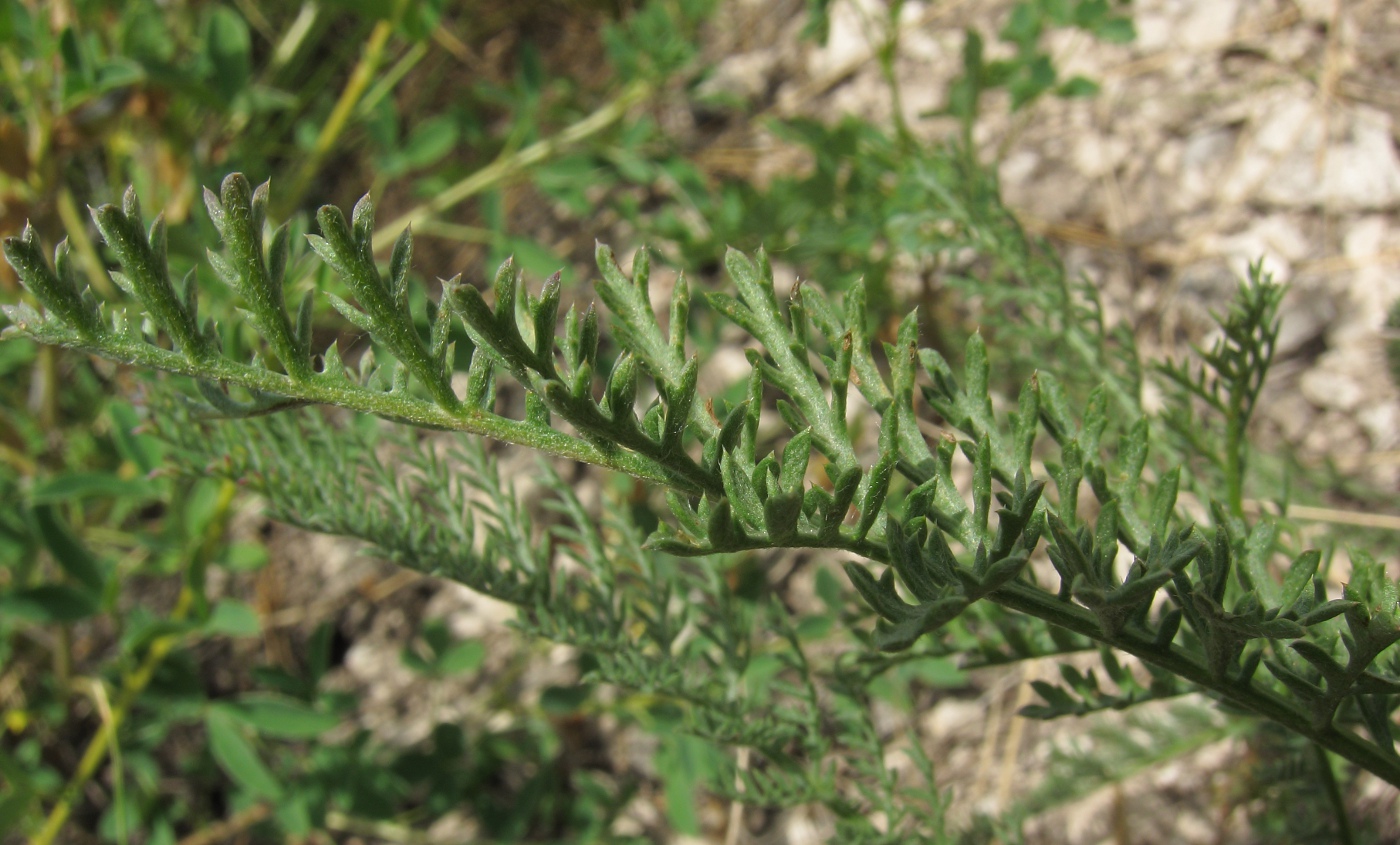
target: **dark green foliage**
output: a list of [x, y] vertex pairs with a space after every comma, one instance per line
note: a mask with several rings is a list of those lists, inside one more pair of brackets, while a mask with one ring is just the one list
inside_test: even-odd
[[[340, 302], [341, 311], [399, 359], [350, 376], [339, 366], [282, 375], [257, 362], [241, 366], [218, 356], [212, 333], [194, 334], [195, 298], [176, 301], [154, 259], [161, 239], [139, 234], [134, 198], [125, 209], [94, 212], [108, 237], [131, 243], [119, 249], [127, 286], [174, 341], [174, 351], [115, 327], [94, 329], [75, 292], [56, 283], [32, 237], [5, 244], [23, 278], [50, 312], [11, 311], [19, 330], [38, 338], [257, 390], [256, 410], [314, 401], [491, 435], [630, 472], [667, 485], [675, 525], [662, 524], [648, 544], [654, 551], [690, 556], [779, 547], [841, 548], [885, 568], [877, 578], [864, 563], [845, 564], [852, 584], [879, 617], [872, 643], [882, 650], [905, 650], [986, 599], [1141, 658], [1161, 680], [1144, 690], [1107, 659], [1120, 693], [1106, 694], [1092, 675], [1067, 674], [1068, 691], [1042, 685], [1048, 703], [1034, 715], [1072, 713], [1180, 692], [1183, 681], [1287, 726], [1382, 776], [1400, 780], [1400, 763], [1389, 740], [1376, 744], [1344, 729], [1360, 717], [1373, 727], [1385, 721], [1400, 681], [1375, 661], [1397, 639], [1395, 586], [1380, 567], [1361, 560], [1343, 599], [1328, 599], [1315, 552], [1298, 555], [1281, 581], [1270, 571], [1279, 536], [1268, 520], [1252, 527], [1220, 507], [1210, 530], [1183, 523], [1174, 511], [1180, 469], [1147, 478], [1154, 417], [1110, 425], [1104, 392], [1093, 393], [1080, 419], [1057, 382], [1047, 374], [1027, 383], [1009, 423], [993, 411], [987, 351], [979, 335], [968, 340], [961, 380], [938, 352], [920, 348], [913, 314], [882, 352], [889, 371], [881, 373], [865, 333], [864, 288], [855, 286], [838, 308], [812, 287], [798, 286], [782, 309], [766, 257], [731, 252], [725, 261], [740, 296], [708, 293], [708, 304], [762, 344], [750, 354], [749, 399], [730, 410], [697, 400], [698, 359], [685, 357], [690, 286], [678, 284], [668, 333], [650, 306], [646, 252], [638, 253], [630, 279], [600, 246], [601, 291], [613, 314], [622, 356], [604, 368], [597, 359], [598, 317], [570, 312], [557, 338], [558, 278], [531, 294], [508, 263], [496, 274], [493, 308], [475, 288], [451, 282], [432, 314], [426, 343], [406, 310], [407, 233], [399, 239], [385, 280], [371, 259], [373, 209], [362, 199], [349, 223], [331, 206], [319, 213], [323, 234], [311, 244], [357, 295], [359, 310]], [[372, 464], [359, 471], [345, 464], [374, 452], [322, 429], [311, 442], [292, 429], [216, 448], [233, 477], [258, 479], [283, 516], [323, 530], [362, 536], [402, 563], [444, 574], [524, 607], [536, 632], [602, 647], [599, 679], [647, 690], [689, 676], [674, 665], [628, 658], [620, 607], [657, 608], [649, 623], [663, 653], [680, 629], [654, 585], [652, 599], [620, 602], [605, 557], [619, 552], [595, 536], [583, 544], [603, 554], [586, 562], [595, 576], [567, 592], [605, 590], [584, 603], [555, 604], [549, 559], [487, 465], [468, 473], [495, 528], [472, 517], [458, 480], [434, 459], [418, 465], [422, 490], [391, 509], [361, 496], [337, 505], [334, 479], [369, 471], [379, 489], [407, 495], [404, 479]], [[1279, 290], [1256, 272], [1223, 322], [1224, 338], [1196, 368], [1170, 367], [1163, 374], [1242, 433], [1272, 355]], [[683, 686], [674, 694], [719, 708], [699, 733], [773, 754], [801, 734]], [[872, 463], [862, 465], [844, 413], [850, 371], [881, 421]], [[472, 345], [466, 401], [451, 388], [444, 324], [460, 316]], [[524, 420], [499, 417], [479, 387], [509, 377], [528, 391]], [[246, 280], [244, 293], [266, 300], [257, 319], [293, 359], [302, 354], [283, 310]], [[917, 429], [916, 360], [928, 378], [920, 392], [956, 434], [931, 448]], [[779, 450], [756, 441], [763, 389], [774, 391], [791, 439]], [[265, 272], [262, 252], [234, 247], [223, 275], [237, 282]], [[1040, 587], [1027, 565], [1043, 540], [1060, 583], [1054, 591]], [[1234, 501], [1244, 482], [1244, 443], [1231, 441], [1223, 463]], [[1050, 500], [1032, 462], [1054, 442], [1060, 455], [1050, 470], [1060, 495]], [[318, 443], [311, 467], [255, 443]], [[187, 420], [168, 434], [191, 448], [211, 441]], [[952, 471], [959, 451], [972, 468], [971, 494], [960, 492]], [[830, 487], [806, 481], [812, 454], [821, 456]], [[1097, 518], [1082, 518], [1081, 479], [1097, 500]], [[642, 374], [655, 385], [655, 401], [636, 407]], [[229, 178], [223, 209], [239, 201], [241, 177]], [[903, 498], [890, 495], [899, 474], [911, 485]], [[594, 372], [612, 371], [596, 399]], [[564, 510], [587, 523], [576, 500]], [[1117, 560], [1126, 551], [1133, 559], [1123, 575]]]

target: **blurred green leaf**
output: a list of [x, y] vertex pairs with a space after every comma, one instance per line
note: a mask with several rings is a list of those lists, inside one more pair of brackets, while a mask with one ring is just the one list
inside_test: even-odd
[[485, 645], [478, 640], [466, 640], [450, 646], [441, 652], [435, 663], [436, 670], [444, 675], [462, 674], [474, 671], [482, 664], [486, 654]]
[[[415, 0], [415, 2], [401, 4], [403, 9], [399, 22], [402, 33], [412, 40], [421, 41], [428, 38], [439, 23], [447, 0]], [[381, 3], [386, 13], [382, 15], [386, 19], [390, 19], [394, 13], [396, 3]]]
[[261, 623], [257, 612], [250, 606], [243, 602], [232, 599], [222, 599], [214, 605], [208, 618], [201, 627], [205, 634], [224, 635], [234, 637], [247, 637], [256, 636], [261, 633]]
[[282, 785], [262, 761], [255, 749], [229, 715], [220, 709], [210, 709], [205, 718], [210, 750], [215, 760], [228, 776], [243, 788], [260, 797], [276, 800], [280, 799], [284, 792]]
[[1098, 83], [1081, 75], [1076, 75], [1063, 83], [1058, 87], [1056, 92], [1060, 97], [1071, 98], [1090, 97], [1099, 93], [1100, 87]]
[[242, 696], [236, 702], [219, 704], [219, 709], [230, 717], [251, 727], [263, 736], [291, 739], [308, 739], [316, 737], [341, 724], [340, 716], [316, 711], [304, 703], [293, 699], [275, 695], [254, 693]]
[[111, 432], [114, 443], [121, 457], [135, 465], [143, 476], [147, 476], [160, 466], [163, 450], [160, 439], [147, 434], [138, 434], [137, 429], [141, 421], [132, 405], [117, 401], [107, 403], [106, 409], [111, 421]]
[[31, 492], [30, 501], [38, 505], [45, 505], [93, 497], [148, 499], [156, 497], [159, 491], [155, 484], [144, 479], [126, 479], [109, 472], [83, 472], [79, 471], [59, 474], [36, 484]]
[[1105, 20], [1096, 25], [1093, 30], [1094, 35], [1101, 40], [1111, 43], [1130, 43], [1136, 39], [1137, 33], [1132, 19], [1124, 17], [1118, 17]]
[[404, 143], [384, 158], [381, 168], [387, 177], [427, 167], [438, 162], [451, 151], [458, 142], [459, 130], [456, 119], [451, 115], [439, 115], [425, 121], [413, 130]]
[[92, 593], [66, 585], [49, 584], [15, 591], [0, 597], [0, 616], [7, 616], [38, 623], [73, 623], [94, 615], [100, 610], [98, 600]]
[[219, 561], [225, 568], [239, 572], [247, 572], [259, 570], [269, 562], [269, 556], [267, 549], [259, 543], [247, 542], [232, 543], [222, 554]]
[[578, 712], [591, 695], [595, 687], [586, 684], [568, 686], [552, 685], [544, 689], [541, 694], [540, 704], [544, 712], [553, 715], [566, 715]]
[[77, 538], [59, 514], [50, 505], [40, 505], [32, 510], [37, 533], [61, 569], [88, 592], [94, 595], [100, 595], [106, 580], [103, 566]]
[[212, 84], [217, 93], [228, 102], [243, 91], [251, 75], [251, 40], [247, 23], [237, 12], [223, 5], [217, 5], [209, 12], [205, 26], [205, 48], [212, 67]]

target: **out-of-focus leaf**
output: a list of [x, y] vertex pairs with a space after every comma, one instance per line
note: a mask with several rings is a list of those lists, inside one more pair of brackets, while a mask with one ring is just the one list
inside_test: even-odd
[[237, 637], [246, 637], [257, 636], [261, 631], [261, 623], [257, 612], [247, 604], [237, 600], [223, 599], [216, 603], [202, 627], [204, 633]]
[[261, 735], [291, 739], [308, 739], [316, 737], [340, 724], [340, 718], [335, 715], [316, 711], [305, 703], [281, 696], [251, 694], [240, 697], [237, 702], [219, 705], [219, 709], [228, 716], [251, 727]]
[[247, 24], [242, 17], [233, 10], [221, 5], [212, 9], [206, 22], [205, 37], [205, 46], [212, 69], [212, 84], [216, 92], [226, 100], [231, 100], [245, 88], [251, 73], [251, 40]]
[[40, 538], [62, 570], [88, 592], [94, 595], [101, 594], [105, 581], [104, 568], [96, 557], [81, 543], [58, 513], [49, 504], [33, 508], [34, 525]]
[[211, 752], [220, 767], [240, 786], [260, 797], [277, 800], [283, 795], [283, 787], [263, 762], [254, 748], [228, 714], [219, 709], [212, 709], [206, 715], [205, 722]]
[[7, 616], [40, 623], [72, 623], [95, 615], [99, 608], [98, 600], [93, 594], [67, 585], [51, 584], [15, 591], [0, 597], [0, 617]]

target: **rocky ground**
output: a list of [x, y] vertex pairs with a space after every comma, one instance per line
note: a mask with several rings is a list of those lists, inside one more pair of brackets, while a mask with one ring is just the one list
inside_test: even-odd
[[[1132, 5], [1139, 38], [1129, 45], [1107, 45], [1075, 33], [1056, 34], [1052, 44], [1062, 72], [1097, 79], [1103, 91], [1091, 100], [1044, 100], [1014, 116], [994, 101], [976, 136], [986, 155], [998, 155], [1006, 198], [1028, 227], [1057, 243], [1072, 268], [1098, 283], [1114, 319], [1129, 321], [1149, 355], [1181, 351], [1186, 343], [1206, 340], [1209, 311], [1223, 308], [1249, 262], [1261, 258], [1276, 278], [1289, 283], [1279, 361], [1263, 409], [1259, 436], [1294, 444], [1309, 461], [1330, 458], [1371, 485], [1394, 492], [1400, 480], [1400, 396], [1385, 369], [1383, 322], [1400, 289], [1400, 5], [1386, 0], [1138, 0]], [[526, 699], [555, 678], [568, 654], [522, 646], [505, 626], [509, 611], [463, 589], [399, 573], [337, 542], [278, 527], [272, 533], [278, 561], [258, 583], [275, 630], [294, 638], [312, 622], [330, 618], [354, 638], [337, 682], [364, 693], [363, 723], [389, 742], [421, 740], [438, 718], [482, 718], [479, 681], [454, 689], [435, 688], [401, 668], [398, 655], [417, 618], [445, 617], [458, 635], [485, 638], [493, 661], [517, 661], [525, 650], [534, 655], [516, 690]], [[731, 0], [711, 35], [716, 85], [778, 115], [890, 117], [888, 89], [872, 57], [883, 7], [877, 0], [835, 2], [830, 40], [823, 49], [798, 40], [802, 2]], [[1005, 807], [1041, 772], [1053, 748], [1097, 743], [1095, 730], [1136, 730], [1120, 720], [1042, 725], [1013, 716], [1031, 698], [1030, 681], [1056, 672], [1051, 665], [976, 676], [977, 698], [946, 698], [913, 724], [939, 763], [940, 787], [954, 787], [956, 819]], [[1246, 752], [1236, 740], [1222, 738], [1053, 812], [1027, 830], [1031, 843], [1247, 842], [1252, 834], [1230, 794], [1230, 770]], [[936, 139], [950, 126], [918, 115], [941, 104], [948, 79], [958, 72], [965, 27], [992, 31], [1009, 2], [906, 2], [897, 67], [910, 126]], [[781, 171], [792, 159], [754, 124], [727, 134], [723, 146], [744, 149], [754, 171]], [[796, 811], [753, 842], [824, 842], [827, 821]], [[1326, 520], [1366, 520], [1396, 528], [1396, 518], [1341, 499], [1314, 515]], [[629, 735], [612, 737], [617, 758], [645, 767], [646, 741]], [[642, 793], [630, 825], [646, 830], [656, 811]], [[434, 838], [459, 838], [471, 832], [445, 819]], [[1378, 786], [1376, 804], [1390, 800]]]

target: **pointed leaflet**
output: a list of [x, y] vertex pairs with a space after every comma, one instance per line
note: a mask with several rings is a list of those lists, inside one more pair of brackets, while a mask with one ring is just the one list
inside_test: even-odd
[[370, 315], [356, 308], [335, 294], [327, 292], [326, 295], [335, 309], [357, 328], [368, 334], [373, 334], [375, 325]]
[[888, 521], [886, 546], [893, 564], [906, 586], [920, 600], [926, 602], [939, 598], [942, 592], [940, 580], [934, 576], [932, 570], [923, 562], [918, 536], [907, 536], [896, 519]]
[[268, 185], [264, 183], [254, 192], [242, 174], [234, 173], [223, 179], [220, 196], [205, 188], [204, 203], [225, 244], [227, 257], [209, 253], [210, 261], [222, 277], [237, 290], [254, 316], [256, 325], [289, 375], [300, 380], [311, 376], [310, 350], [290, 323], [283, 298], [282, 280], [287, 250], [285, 225], [276, 232], [269, 254], [271, 261], [264, 261], [262, 237], [262, 215], [254, 210], [254, 195], [262, 196], [259, 206], [265, 205]]
[[[860, 487], [863, 473], [859, 467], [852, 467], [846, 470], [837, 472], [836, 476], [832, 479], [833, 485], [832, 502], [826, 513], [819, 535], [822, 541], [828, 543], [836, 539], [848, 511]], [[828, 464], [828, 473], [837, 471]]]
[[803, 506], [803, 495], [799, 492], [771, 492], [763, 503], [764, 522], [770, 541], [775, 544], [790, 541], [796, 534], [798, 522]]
[[1180, 466], [1173, 466], [1158, 481], [1149, 516], [1149, 527], [1153, 536], [1164, 536], [1169, 528], [1172, 520], [1180, 482]]
[[413, 239], [411, 228], [406, 227], [395, 241], [391, 254], [389, 269], [389, 292], [397, 308], [401, 311], [407, 312], [408, 274], [411, 264], [413, 245]]
[[878, 582], [862, 564], [848, 562], [843, 566], [850, 580], [867, 604], [883, 618], [895, 622], [900, 622], [918, 618], [920, 614], [918, 607], [907, 603], [897, 595], [894, 585], [894, 569], [886, 569]]
[[960, 615], [969, 604], [968, 599], [960, 596], [950, 596], [917, 606], [917, 615], [904, 621], [891, 624], [877, 623], [874, 639], [874, 643], [879, 651], [890, 652], [901, 651], [911, 647], [918, 638], [940, 628]]
[[740, 252], [731, 248], [726, 254], [725, 265], [743, 300], [743, 305], [711, 296], [710, 301], [761, 341], [775, 366], [761, 369], [765, 378], [789, 396], [813, 430], [814, 445], [841, 469], [857, 465], [855, 453], [845, 433], [844, 421], [838, 423], [806, 355], [800, 358], [793, 353], [794, 338], [778, 307], [773, 291], [772, 271], [765, 252], [759, 249], [756, 263]]
[[52, 505], [36, 505], [32, 510], [32, 518], [39, 537], [62, 570], [94, 597], [101, 597], [106, 578], [103, 565], [73, 533], [70, 527]]
[[669, 345], [671, 358], [685, 359], [685, 344], [687, 335], [690, 301], [690, 287], [683, 272], [678, 277], [673, 289], [669, 323]]
[[664, 426], [661, 439], [661, 448], [664, 453], [675, 455], [683, 454], [682, 441], [695, 399], [698, 381], [698, 357], [692, 357], [683, 370], [678, 381], [667, 387], [667, 403]]
[[438, 406], [453, 411], [461, 404], [452, 390], [448, 372], [434, 360], [407, 311], [406, 305], [402, 307], [379, 274], [372, 255], [373, 206], [367, 194], [354, 208], [353, 230], [337, 207], [327, 205], [320, 208], [317, 217], [323, 237], [308, 236], [309, 244], [342, 278], [355, 296], [370, 321], [372, 334], [400, 360], [429, 392]]
[[1286, 610], [1293, 608], [1316, 573], [1320, 564], [1322, 554], [1320, 550], [1310, 550], [1295, 558], [1284, 578], [1279, 597], [1279, 606]]
[[534, 304], [532, 316], [534, 336], [534, 350], [537, 370], [546, 375], [553, 372], [553, 362], [552, 358], [555, 341], [555, 330], [558, 318], [561, 290], [561, 273], [557, 271], [546, 280], [539, 298]]
[[[104, 239], [116, 255], [132, 292], [140, 301], [147, 315], [169, 334], [178, 345], [182, 353], [193, 360], [205, 360], [217, 354], [199, 331], [194, 318], [183, 306], [171, 283], [167, 265], [158, 262], [139, 220], [110, 204], [91, 210], [92, 217]], [[139, 211], [134, 192], [128, 190], [125, 204], [127, 208]]]
[[1243, 551], [1237, 563], [1235, 571], [1241, 586], [1257, 595], [1266, 608], [1280, 607], [1281, 590], [1278, 582], [1269, 570], [1269, 560], [1273, 553], [1279, 530], [1275, 520], [1265, 518], [1256, 523], [1245, 542]]
[[1049, 433], [1063, 447], [1069, 441], [1077, 438], [1078, 427], [1066, 391], [1056, 378], [1048, 372], [1037, 372], [1035, 382], [1039, 398], [1038, 407], [1042, 422]]
[[[680, 381], [686, 364], [684, 352], [684, 328], [688, 313], [690, 285], [681, 278], [673, 292], [671, 335], [669, 339], [663, 334], [653, 312], [647, 288], [650, 268], [649, 255], [645, 247], [638, 250], [633, 259], [634, 276], [630, 280], [618, 265], [611, 248], [600, 243], [595, 248], [595, 257], [602, 279], [595, 282], [595, 287], [604, 303], [614, 315], [613, 328], [622, 347], [637, 357], [643, 366], [665, 384], [674, 384]], [[698, 426], [705, 437], [711, 437], [719, 428], [700, 405], [692, 405], [689, 421]]]
[[737, 516], [750, 527], [760, 531], [764, 523], [763, 509], [756, 490], [747, 472], [739, 465], [732, 453], [726, 453], [721, 460], [721, 470], [725, 493]]
[[67, 258], [69, 247], [66, 239], [59, 244], [55, 254], [55, 266], [59, 268], [58, 274], [51, 270], [44, 259], [37, 233], [27, 223], [20, 237], [4, 239], [4, 254], [23, 284], [55, 318], [74, 329], [84, 339], [95, 339], [106, 333], [95, 307], [84, 300], [76, 285]]
[[812, 434], [810, 428], [803, 428], [793, 437], [784, 448], [780, 481], [781, 489], [786, 492], [800, 492], [803, 488], [806, 471], [810, 457]]
[[1013, 441], [1015, 451], [1014, 455], [1015, 469], [1021, 476], [1030, 477], [1032, 450], [1039, 422], [1039, 392], [1036, 378], [1032, 377], [1023, 387], [1019, 397]]
[[879, 440], [881, 455], [867, 477], [862, 497], [859, 505], [860, 517], [854, 536], [857, 542], [864, 539], [880, 515], [898, 460], [898, 415], [890, 414], [883, 418]]
[[263, 762], [255, 749], [225, 712], [212, 708], [206, 715], [205, 724], [211, 753], [224, 771], [240, 786], [259, 797], [274, 800], [280, 799], [284, 793], [283, 786]]

